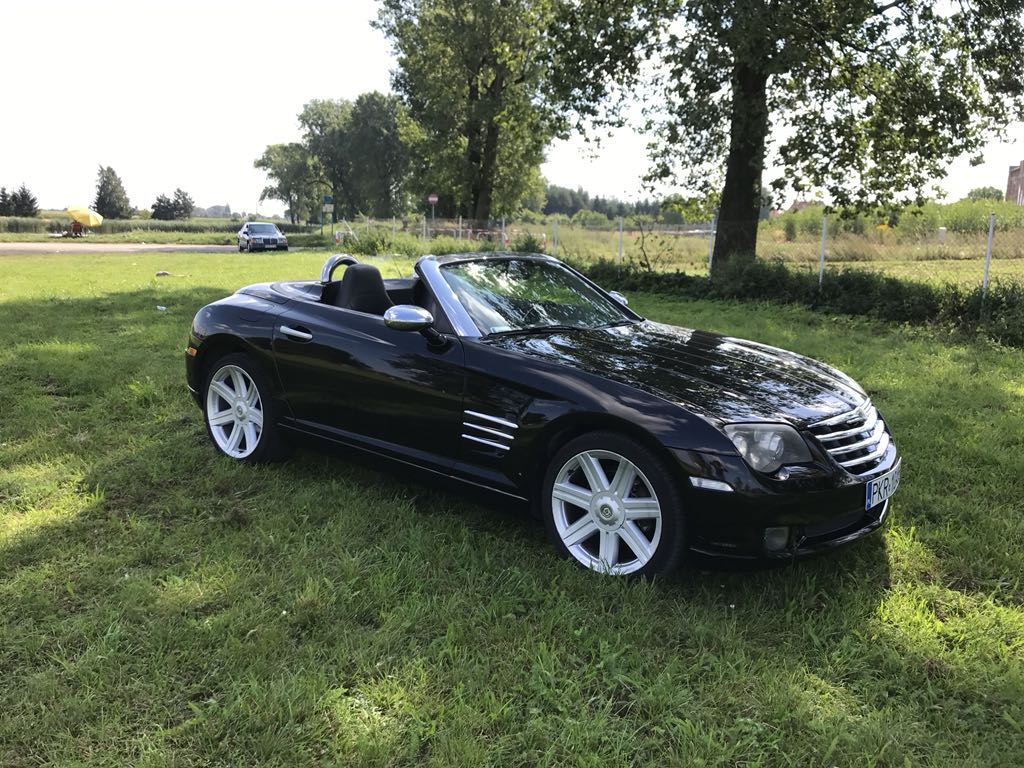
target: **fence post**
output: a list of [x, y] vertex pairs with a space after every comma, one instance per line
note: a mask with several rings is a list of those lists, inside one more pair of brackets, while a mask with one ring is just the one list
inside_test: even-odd
[[981, 282], [981, 302], [985, 303], [985, 298], [988, 294], [988, 268], [992, 261], [992, 234], [995, 230], [995, 210], [988, 214], [988, 244], [985, 248], [985, 275]]
[[461, 213], [458, 218], [458, 232], [457, 239], [461, 241], [462, 237], [462, 218]]
[[620, 267], [622, 265], [623, 257], [623, 217], [620, 216], [619, 221], [619, 231], [618, 254], [617, 263]]
[[558, 248], [558, 227], [559, 223], [557, 217], [554, 221], [553, 240], [553, 255], [557, 256]]
[[989, 225], [982, 288], [982, 315], [984, 318], [984, 304], [987, 294], [989, 280], [991, 256], [996, 216], [995, 212], [990, 212]]
[[707, 270], [709, 279], [711, 277], [712, 271], [714, 249], [714, 245], [717, 231], [718, 220], [716, 215], [711, 222], [711, 228], [709, 232], [708, 265]]
[[822, 223], [822, 230], [820, 247], [819, 270], [819, 290], [821, 290], [823, 283], [826, 248], [826, 241], [828, 228], [827, 224], [828, 220], [827, 214], [823, 214]]

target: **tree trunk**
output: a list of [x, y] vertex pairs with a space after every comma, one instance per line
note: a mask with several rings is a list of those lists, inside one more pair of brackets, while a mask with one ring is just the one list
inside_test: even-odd
[[727, 159], [726, 176], [720, 204], [714, 250], [714, 263], [721, 263], [737, 255], [754, 255], [756, 250], [758, 222], [762, 201], [762, 175], [768, 126], [767, 90], [767, 74], [744, 63], [736, 63], [732, 79], [732, 104], [729, 153]]
[[496, 121], [492, 119], [487, 125], [483, 150], [480, 167], [478, 195], [475, 201], [475, 207], [474, 218], [479, 221], [486, 221], [490, 219], [493, 199], [493, 192], [497, 167], [497, 154], [499, 135], [499, 127]]

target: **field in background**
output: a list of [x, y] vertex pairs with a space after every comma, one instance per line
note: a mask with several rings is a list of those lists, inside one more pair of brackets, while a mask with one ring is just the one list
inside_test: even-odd
[[[626, 219], [620, 238], [618, 223], [577, 225], [562, 217], [507, 223], [495, 222], [487, 230], [459, 230], [458, 221], [427, 221], [415, 216], [404, 219], [339, 222], [334, 226], [342, 243], [336, 243], [328, 223], [322, 236], [318, 227], [281, 225], [287, 230], [292, 247], [349, 250], [360, 253], [397, 253], [408, 257], [423, 253], [505, 247], [544, 251], [586, 265], [601, 260], [620, 261], [624, 264], [657, 271], [680, 271], [697, 275], [707, 274], [711, 225], [669, 225]], [[907, 213], [896, 227], [859, 219], [848, 221], [830, 216], [826, 246], [826, 269], [853, 268], [881, 272], [898, 278], [935, 283], [952, 282], [971, 287], [982, 282], [987, 235], [984, 212], [987, 203], [927, 207], [917, 217]], [[183, 222], [140, 220], [105, 222], [100, 232], [88, 235], [89, 242], [170, 243], [232, 245], [241, 222], [227, 219], [194, 219]], [[821, 241], [821, 209], [809, 208], [761, 223], [758, 254], [763, 259], [780, 260], [799, 269], [818, 269]], [[1003, 204], [998, 207], [997, 227], [993, 240], [990, 279], [1024, 282], [1024, 207]], [[48, 239], [44, 231], [19, 231], [43, 220], [0, 219], [0, 242]], [[939, 235], [940, 216], [946, 216], [953, 227]]]
[[[770, 305], [697, 302], [632, 295], [632, 306], [654, 319], [728, 332], [817, 356], [856, 376], [884, 412], [904, 456], [904, 477], [886, 534], [830, 556], [776, 571], [693, 570], [653, 584], [601, 579], [559, 561], [532, 520], [322, 454], [303, 451], [283, 466], [240, 467], [214, 454], [183, 382], [183, 346], [195, 309], [249, 282], [317, 276], [324, 252], [284, 254], [157, 254], [0, 256], [0, 604], [0, 765], [78, 764], [154, 766], [210, 764], [315, 765], [854, 765], [1017, 766], [1024, 751], [1024, 564], [1019, 442], [1024, 430], [1024, 351], [952, 344], [939, 335]], [[409, 260], [368, 259], [389, 273], [408, 270]]]

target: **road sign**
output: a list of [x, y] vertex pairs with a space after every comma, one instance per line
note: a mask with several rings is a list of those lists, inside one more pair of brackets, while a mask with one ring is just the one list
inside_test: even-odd
[[328, 204], [332, 204], [333, 202], [333, 196], [331, 195], [325, 194], [323, 197], [323, 202], [325, 205]]
[[323, 206], [323, 212], [326, 213], [333, 213], [334, 207], [334, 205], [330, 203], [325, 203]]
[[428, 202], [432, 205], [436, 205], [439, 199], [437, 193], [432, 193], [427, 197]]

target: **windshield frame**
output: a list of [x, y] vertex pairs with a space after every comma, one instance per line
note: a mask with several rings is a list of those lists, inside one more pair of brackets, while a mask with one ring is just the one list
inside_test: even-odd
[[[456, 334], [461, 338], [477, 339], [495, 338], [509, 333], [487, 334], [478, 327], [459, 297], [442, 273], [446, 267], [476, 262], [522, 261], [544, 262], [566, 271], [593, 291], [597, 297], [606, 302], [623, 316], [623, 322], [642, 322], [645, 318], [615, 299], [605, 290], [565, 262], [545, 254], [492, 253], [488, 254], [460, 254], [441, 257], [430, 255], [422, 257], [416, 264], [416, 271], [429, 286], [451, 322]], [[544, 328], [531, 328], [518, 331], [524, 333], [542, 333]], [[554, 332], [563, 326], [551, 328]], [[589, 330], [580, 326], [579, 331]]]

